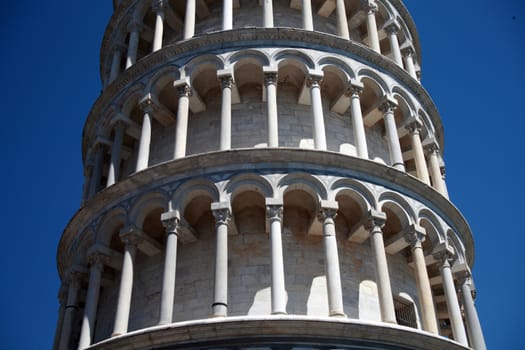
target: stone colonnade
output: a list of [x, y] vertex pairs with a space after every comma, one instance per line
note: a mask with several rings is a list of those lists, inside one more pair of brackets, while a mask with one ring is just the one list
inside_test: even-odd
[[[122, 160], [123, 136], [133, 123], [128, 116], [119, 113], [109, 122], [114, 139], [110, 140], [102, 136], [97, 137], [92, 148], [92, 161], [86, 172], [89, 179], [85, 190], [85, 199], [91, 198], [101, 187], [102, 172], [104, 167], [104, 154], [110, 152], [109, 172], [107, 176], [106, 188], [118, 182], [120, 171], [120, 165]], [[439, 146], [433, 138], [421, 139], [422, 124], [417, 117], [405, 124], [409, 136], [416, 169], [416, 177], [448, 198], [447, 189], [443, 177], [440, 161]], [[148, 168], [152, 138], [152, 123], [161, 119], [160, 114], [167, 114], [155, 95], [147, 94], [139, 103], [143, 116], [142, 125], [139, 132], [137, 157], [135, 167], [135, 173]], [[399, 130], [402, 126], [397, 123], [393, 115], [398, 105], [397, 100], [390, 95], [384, 95], [376, 101], [377, 110], [382, 116], [386, 139], [392, 167], [405, 172], [405, 160], [401, 149]], [[232, 69], [225, 69], [217, 71], [217, 77], [220, 82], [222, 93], [222, 101], [220, 111], [220, 125], [219, 150], [230, 150], [232, 142], [232, 104], [238, 102], [238, 93]], [[186, 156], [186, 148], [188, 137], [188, 127], [193, 91], [189, 78], [175, 80], [172, 85], [178, 92], [179, 100], [176, 114], [172, 118], [176, 120], [173, 159], [178, 159]], [[307, 77], [304, 89], [309, 90], [313, 128], [312, 135], [315, 150], [327, 151], [327, 145], [321, 88], [324, 72], [315, 70]], [[364, 87], [362, 83], [351, 79], [342, 97], [348, 98], [357, 158], [369, 159], [369, 154], [360, 97]], [[263, 67], [266, 102], [267, 126], [267, 147], [279, 147], [277, 87], [277, 70], [272, 67]]]
[[[70, 348], [74, 314], [79, 308], [79, 298], [82, 280], [88, 275], [88, 285], [78, 349], [84, 349], [92, 343], [103, 269], [110, 261], [110, 249], [95, 245], [88, 252], [89, 271], [86, 267], [72, 267], [68, 275], [67, 302], [61, 309], [58, 349], [63, 350]], [[456, 290], [454, 278], [451, 267], [458, 255], [450, 245], [442, 243], [431, 251], [439, 265], [447, 307], [454, 339], [465, 346], [472, 345], [476, 349], [484, 349], [484, 341], [472, 296], [470, 269], [465, 266], [461, 269], [459, 291]], [[360, 230], [369, 240], [375, 269], [381, 319], [385, 323], [397, 324], [383, 232], [387, 218], [384, 212], [372, 209], [363, 215], [361, 222], [351, 235]], [[340, 206], [337, 201], [321, 200], [318, 205], [319, 211], [318, 219], [322, 227], [322, 232], [329, 317], [345, 317], [343, 305], [343, 294], [336, 236], [335, 220]], [[215, 219], [215, 274], [213, 298], [211, 309], [211, 317], [227, 317], [229, 308], [228, 291], [228, 232], [232, 222], [232, 211], [230, 201], [212, 203], [210, 208]], [[117, 305], [112, 336], [127, 334], [132, 297], [137, 248], [147, 239], [141, 230], [132, 225], [120, 230], [120, 238], [124, 244]], [[269, 223], [271, 262], [271, 315], [286, 314], [286, 293], [282, 242], [283, 212], [284, 206], [282, 198], [266, 198], [266, 216]], [[160, 216], [166, 233], [165, 257], [160, 302], [158, 325], [172, 324], [174, 309], [176, 272], [177, 268], [177, 246], [182, 234], [181, 218], [180, 209], [166, 211]], [[422, 327], [426, 331], [438, 335], [439, 329], [422, 243], [426, 238], [425, 228], [413, 224], [404, 231], [405, 246], [409, 246], [412, 254]], [[466, 317], [467, 329], [464, 324], [460, 305], [457, 295], [460, 291]]]
[[[324, 4], [319, 11], [325, 16], [330, 15], [335, 8], [337, 23], [337, 36], [350, 41], [349, 23], [355, 24], [358, 19], [366, 21], [367, 32], [365, 36], [369, 39], [366, 43], [371, 50], [381, 54], [379, 29], [376, 20], [376, 15], [378, 11], [378, 6], [374, 0], [364, 1], [356, 14], [350, 18], [348, 18], [344, 0], [338, 0], [334, 2], [334, 7]], [[407, 41], [401, 45], [398, 36], [401, 27], [397, 20], [388, 20], [382, 28], [387, 33], [393, 61], [408, 72], [414, 79], [419, 80], [414, 60], [415, 51], [411, 43]], [[162, 49], [166, 12], [169, 6], [166, 1], [154, 0], [151, 8], [155, 14], [155, 20], [153, 33], [152, 52]], [[136, 63], [141, 30], [145, 30], [141, 20], [134, 19], [127, 27], [129, 35], [125, 68], [129, 67]], [[183, 40], [191, 39], [195, 34], [197, 10], [197, 0], [187, 0], [183, 25]], [[294, 6], [301, 8], [303, 30], [314, 31], [311, 0], [303, 0]], [[120, 74], [120, 63], [126, 47], [122, 44], [115, 44], [113, 48], [113, 54], [109, 79], [110, 83]], [[222, 8], [222, 30], [231, 30], [233, 26], [234, 13], [233, 12], [235, 1], [231, 0], [224, 0]], [[274, 28], [274, 14], [272, 0], [262, 0], [263, 28]], [[360, 16], [360, 12], [366, 14], [366, 16]], [[238, 2], [235, 6], [239, 6]]]

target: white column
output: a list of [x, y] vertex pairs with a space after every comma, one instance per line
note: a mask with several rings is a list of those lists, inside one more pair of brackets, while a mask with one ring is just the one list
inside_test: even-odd
[[319, 219], [323, 225], [323, 238], [325, 254], [325, 265], [327, 290], [329, 309], [329, 316], [341, 317], [345, 317], [343, 305], [340, 271], [334, 218], [335, 219], [338, 209], [338, 203], [335, 201], [321, 201], [320, 205], [321, 207], [319, 215]]
[[179, 95], [176, 126], [175, 134], [175, 138], [174, 159], [183, 158], [186, 154], [187, 134], [188, 128], [189, 106], [189, 97], [191, 94], [191, 90], [190, 86], [184, 83], [184, 84], [176, 86]]
[[151, 138], [151, 120], [153, 112], [153, 101], [148, 98], [141, 100], [141, 107], [144, 113], [141, 134], [140, 139], [136, 167], [136, 172], [140, 171], [147, 168], [149, 163], [149, 158]]
[[416, 286], [418, 292], [418, 296], [423, 324], [423, 329], [434, 334], [439, 335], [439, 330], [436, 318], [434, 303], [423, 250], [422, 243], [426, 238], [426, 233], [424, 228], [417, 225], [412, 225], [407, 232], [405, 237], [411, 246], [411, 251], [415, 267]]
[[116, 79], [120, 72], [121, 66], [122, 55], [124, 51], [124, 47], [120, 44], [116, 44], [113, 50], [114, 50], [113, 53], [112, 64], [110, 73], [109, 82], [110, 83]]
[[114, 327], [112, 337], [127, 333], [131, 303], [133, 285], [134, 281], [134, 269], [137, 246], [141, 240], [137, 228], [133, 227], [128, 227], [121, 231], [120, 236], [125, 245], [122, 265], [121, 276]]
[[436, 143], [432, 143], [427, 146], [427, 151], [429, 158], [430, 175], [431, 175], [433, 187], [440, 193], [444, 196], [446, 196], [443, 180], [440, 167], [439, 160], [439, 148]]
[[374, 2], [368, 1], [368, 3], [365, 7], [365, 11], [367, 11], [367, 26], [368, 36], [370, 48], [378, 53], [381, 53], [380, 47], [380, 43], [379, 38], [375, 15], [378, 9], [377, 5]]
[[105, 148], [103, 144], [97, 141], [94, 146], [95, 150], [95, 155], [94, 166], [90, 181], [89, 198], [93, 197], [97, 193], [100, 186], [103, 164], [103, 159], [105, 150], [103, 149]]
[[107, 180], [106, 187], [108, 187], [114, 184], [118, 181], [120, 171], [121, 153], [122, 146], [124, 134], [125, 129], [126, 125], [123, 121], [119, 120], [114, 125], [114, 138], [111, 153], [111, 158]]
[[404, 162], [398, 135], [397, 128], [394, 116], [394, 111], [397, 106], [397, 102], [393, 99], [387, 97], [386, 99], [382, 106], [381, 105], [381, 110], [384, 114], [385, 131], [388, 143], [391, 162], [393, 167], [404, 172], [405, 170]]
[[196, 10], [196, 0], [186, 0], [186, 8], [184, 28], [184, 39], [189, 39], [193, 37], [195, 32]]
[[154, 0], [152, 6], [153, 11], [156, 12], [156, 16], [155, 27], [153, 42], [152, 52], [158, 51], [162, 48], [163, 42], [164, 20], [165, 13], [164, 12], [164, 7], [165, 5], [163, 0]]
[[233, 1], [231, 0], [223, 0], [223, 30], [231, 30], [233, 27]]
[[348, 22], [346, 14], [346, 10], [344, 0], [337, 0], [336, 5], [337, 27], [338, 31], [338, 35], [344, 39], [345, 39], [349, 40], [350, 38], [348, 24]]
[[310, 87], [312, 108], [313, 120], [313, 134], [315, 149], [320, 150], [327, 150], [327, 146], [325, 128], [323, 111], [321, 94], [321, 90], [320, 83], [323, 77], [319, 75], [311, 75], [308, 80], [308, 86]]
[[228, 225], [231, 218], [231, 212], [229, 203], [223, 202], [218, 203], [212, 203], [211, 207], [216, 223], [216, 248], [215, 271], [214, 294], [214, 300], [212, 306], [214, 317], [223, 317], [227, 316], [228, 308]]
[[440, 270], [443, 283], [443, 287], [445, 294], [446, 302], [452, 330], [453, 336], [455, 340], [465, 346], [468, 346], [468, 342], [463, 321], [455, 288], [454, 281], [451, 269], [450, 261], [452, 261], [454, 254], [452, 247], [442, 244], [436, 251], [435, 256], [441, 263]]
[[400, 29], [399, 24], [395, 21], [394, 21], [386, 26], [385, 25], [385, 29], [388, 34], [391, 50], [393, 57], [394, 62], [403, 69], [403, 62], [397, 34]]
[[383, 237], [382, 227], [384, 226], [386, 219], [386, 215], [382, 212], [372, 210], [367, 214], [369, 215], [367, 227], [370, 232], [371, 247], [373, 252], [376, 270], [378, 292], [379, 296], [379, 301], [382, 321], [388, 323], [397, 323], [396, 319], [390, 280], [388, 267]]
[[221, 117], [220, 138], [220, 150], [227, 150], [231, 148], [231, 114], [232, 92], [232, 88], [234, 81], [232, 75], [228, 74], [229, 75], [218, 76], [221, 82], [222, 92]]
[[95, 322], [97, 314], [98, 303], [101, 283], [101, 280], [104, 264], [107, 263], [108, 257], [96, 251], [87, 258], [91, 266], [90, 268], [88, 289], [87, 291], [85, 307], [78, 348], [80, 350], [84, 349], [90, 346], [92, 343], [95, 327]]
[[278, 134], [278, 123], [277, 100], [277, 72], [267, 72], [264, 76], [264, 81], [266, 89], [267, 105], [267, 114], [268, 136], [268, 147], [279, 147]]
[[57, 324], [55, 332], [53, 345], [52, 348], [54, 350], [58, 350], [61, 336], [66, 307], [66, 300], [67, 294], [65, 290], [66, 289], [64, 284], [62, 284], [59, 291], [58, 295], [59, 305], [60, 303], [58, 314]]
[[274, 26], [273, 17], [273, 5], [272, 0], [263, 0], [263, 26], [267, 28], [271, 28]]
[[270, 223], [271, 258], [272, 259], [271, 290], [271, 294], [272, 314], [286, 314], [287, 295], [285, 287], [284, 268], [282, 241], [282, 224], [283, 206], [281, 200], [267, 198], [266, 203], [267, 217]]
[[64, 316], [61, 335], [59, 345], [59, 350], [69, 350], [70, 348], [71, 334], [75, 317], [78, 310], [78, 300], [80, 284], [82, 278], [82, 274], [78, 270], [74, 270], [69, 273], [69, 283], [67, 299]]
[[409, 46], [403, 49], [402, 52], [405, 62], [405, 68], [410, 75], [415, 79], [418, 80], [418, 76], [417, 75], [413, 58], [414, 52], [413, 48]]
[[349, 92], [351, 100], [351, 113], [354, 137], [356, 145], [357, 153], [358, 157], [365, 159], [368, 159], [368, 151], [365, 131], [362, 114], [360, 100], [360, 95], [363, 90], [363, 84], [358, 82], [352, 82], [349, 88]]
[[302, 0], [302, 9], [303, 29], [306, 30], [312, 31], [314, 30], [312, 13], [311, 0]]
[[129, 37], [128, 48], [128, 52], [126, 62], [126, 69], [127, 69], [136, 63], [138, 49], [140, 34], [141, 29], [142, 31], [142, 24], [138, 22], [131, 22], [128, 26], [128, 31], [130, 32]]
[[481, 326], [473, 298], [472, 281], [467, 275], [460, 281], [461, 285], [461, 293], [463, 302], [463, 306], [465, 313], [468, 332], [471, 345], [473, 349], [478, 350], [486, 350], [486, 346]]
[[415, 120], [407, 125], [406, 128], [408, 130], [410, 137], [412, 150], [414, 154], [414, 157], [416, 169], [416, 173], [418, 178], [425, 183], [430, 186], [430, 179], [426, 162], [425, 157], [424, 151], [421, 140], [420, 136], [420, 132], [422, 125], [421, 121]]
[[166, 249], [161, 296], [159, 322], [159, 325], [170, 324], [173, 320], [173, 309], [175, 292], [176, 274], [177, 249], [178, 243], [178, 235], [180, 220], [174, 211], [172, 211], [161, 214], [161, 220], [166, 230]]

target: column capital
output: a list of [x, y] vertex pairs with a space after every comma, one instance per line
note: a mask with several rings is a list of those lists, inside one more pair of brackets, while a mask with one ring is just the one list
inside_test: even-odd
[[374, 209], [370, 209], [366, 215], [365, 228], [370, 231], [372, 231], [377, 228], [381, 229], [385, 224], [387, 218], [385, 213]]
[[429, 140], [423, 144], [423, 147], [427, 154], [439, 154], [439, 147], [437, 143], [434, 139], [431, 139]]
[[144, 112], [149, 113], [153, 112], [153, 110], [155, 103], [152, 95], [148, 93], [147, 95], [142, 98], [139, 102], [139, 106]]
[[369, 0], [361, 0], [361, 4], [362, 8], [370, 14], [370, 13], [374, 13], [378, 11], [378, 6], [375, 1]]
[[276, 68], [272, 67], [263, 67], [264, 81], [265, 86], [272, 84], [276, 85], [278, 81], [278, 72]]
[[120, 52], [121, 54], [126, 52], [127, 50], [127, 46], [122, 43], [118, 42], [113, 44], [112, 49], [113, 52]]
[[136, 20], [132, 20], [129, 24], [128, 22], [127, 28], [128, 32], [140, 32], [143, 30], [144, 26], [140, 21]]
[[94, 251], [90, 253], [89, 254], [87, 258], [89, 266], [95, 266], [99, 269], [102, 270], [104, 266], [109, 264], [110, 258], [108, 255], [100, 251]]
[[411, 119], [405, 126], [405, 129], [409, 131], [410, 134], [419, 134], [422, 128], [423, 124], [418, 118], [413, 118], [415, 119]]
[[404, 236], [406, 241], [413, 247], [422, 247], [422, 243], [425, 241], [426, 237], [426, 232], [425, 228], [416, 224], [411, 224], [406, 228]]
[[155, 12], [161, 12], [165, 11], [168, 5], [166, 0], [152, 0], [152, 10]]
[[188, 78], [185, 78], [174, 81], [173, 85], [174, 87], [177, 91], [179, 95], [179, 97], [188, 97], [192, 94], [191, 90], [191, 86]]
[[415, 54], [415, 50], [414, 49], [410, 43], [407, 44], [402, 46], [401, 51], [403, 55], [403, 56], [407, 57], [412, 56]]
[[320, 221], [323, 222], [326, 220], [334, 220], [337, 214], [339, 208], [338, 203], [337, 201], [321, 200], [320, 203], [320, 208], [318, 216]]
[[174, 234], [178, 236], [181, 223], [180, 216], [178, 212], [176, 211], [169, 211], [161, 214], [161, 221], [164, 227], [165, 227], [166, 233], [167, 235]]
[[69, 285], [74, 287], [79, 288], [82, 282], [85, 278], [87, 275], [87, 269], [84, 267], [79, 265], [75, 265], [71, 267], [67, 273], [67, 281]]
[[401, 28], [399, 23], [395, 20], [392, 20], [385, 23], [384, 27], [383, 27], [386, 32], [390, 34], [397, 34]]
[[390, 95], [386, 95], [383, 99], [383, 100], [379, 108], [383, 113], [389, 113], [387, 112], [393, 113], [396, 108], [397, 108], [398, 104], [397, 100], [396, 100], [391, 96]]
[[143, 232], [138, 228], [134, 225], [129, 225], [120, 230], [119, 236], [122, 241], [123, 242], [127, 245], [131, 245], [136, 246], [142, 242], [144, 238], [143, 237]]
[[211, 204], [211, 209], [217, 226], [222, 225], [227, 225], [231, 219], [231, 207], [229, 202], [214, 202], [212, 203]]
[[311, 88], [315, 86], [320, 87], [320, 85], [323, 79], [323, 73], [321, 72], [311, 72], [308, 76], [306, 82], [306, 86], [309, 88]]
[[106, 138], [100, 135], [98, 136], [97, 136], [93, 145], [93, 146], [95, 149], [104, 147], [105, 146], [111, 146], [112, 144], [112, 142]]
[[220, 80], [222, 89], [226, 88], [230, 88], [230, 90], [235, 82], [233, 73], [232, 69], [224, 69], [222, 70], [218, 70], [217, 73], [217, 78]]
[[270, 198], [266, 198], [266, 210], [267, 218], [271, 221], [276, 221], [274, 220], [282, 221], [283, 215], [283, 201], [280, 199]]
[[456, 258], [457, 256], [455, 251], [454, 248], [447, 243], [446, 242], [438, 245], [434, 250], [432, 254], [436, 260], [440, 261], [441, 262], [443, 266], [451, 266]]
[[356, 80], [350, 80], [348, 83], [347, 89], [345, 93], [347, 97], [358, 96], [363, 92], [364, 88], [364, 84]]
[[131, 124], [131, 120], [121, 113], [117, 113], [112, 119], [111, 118], [110, 125], [115, 129], [123, 127], [124, 128], [130, 125]]

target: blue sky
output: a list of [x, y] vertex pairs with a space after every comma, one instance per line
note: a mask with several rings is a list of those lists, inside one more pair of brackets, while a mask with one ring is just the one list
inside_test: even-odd
[[[99, 49], [104, 29], [112, 10], [110, 0], [86, 1], [49, 1], [19, 0], [0, 3], [0, 69], [2, 106], [1, 113], [1, 183], [5, 186], [1, 201], [3, 250], [0, 255], [2, 285], [0, 289], [0, 341], [4, 349], [44, 349], [51, 348], [58, 308], [57, 295], [59, 284], [55, 263], [56, 247], [63, 229], [79, 206], [82, 182], [80, 139], [84, 121], [101, 88], [99, 73]], [[494, 349], [525, 349], [525, 339], [520, 332], [525, 303], [522, 295], [525, 276], [523, 269], [524, 230], [520, 218], [524, 213], [522, 180], [525, 116], [523, 109], [525, 70], [525, 3], [521, 0], [443, 0], [439, 1], [405, 0], [418, 28], [423, 50], [423, 84], [430, 93], [441, 113], [445, 130], [445, 159], [447, 167], [447, 181], [452, 200], [470, 222], [476, 244], [476, 260], [473, 273], [478, 290], [477, 304], [488, 347]]]

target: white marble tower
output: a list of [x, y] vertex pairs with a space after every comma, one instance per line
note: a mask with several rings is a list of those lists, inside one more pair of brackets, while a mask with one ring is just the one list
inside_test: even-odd
[[81, 207], [64, 230], [58, 249], [58, 269], [62, 283], [54, 349], [372, 349], [486, 349], [474, 302], [475, 289], [471, 273], [474, 257], [472, 232], [462, 215], [450, 201], [444, 177], [443, 132], [439, 112], [420, 82], [421, 54], [416, 26], [401, 0], [113, 0], [114, 12], [105, 32], [99, 61], [103, 90], [87, 118], [82, 138], [85, 183]]

